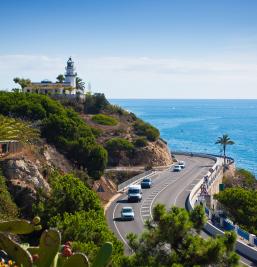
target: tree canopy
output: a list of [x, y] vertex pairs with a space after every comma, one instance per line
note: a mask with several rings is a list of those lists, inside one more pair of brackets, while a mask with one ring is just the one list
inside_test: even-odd
[[108, 228], [98, 196], [81, 181], [72, 174], [63, 175], [53, 174], [49, 181], [51, 186], [51, 195], [48, 197], [42, 195], [38, 204], [34, 208], [35, 215], [40, 215], [43, 227], [54, 227], [59, 229], [62, 234], [63, 242], [73, 240], [72, 245], [75, 251], [85, 252], [92, 261], [102, 244], [108, 241], [112, 242], [114, 246], [113, 259], [116, 263], [122, 255], [123, 250], [122, 245]]
[[215, 197], [224, 207], [232, 221], [236, 223], [244, 229], [250, 232], [250, 233], [257, 234], [257, 190], [252, 190], [246, 189], [239, 187], [229, 188], [225, 190], [220, 192], [219, 194], [215, 195]]
[[129, 246], [135, 251], [133, 255], [123, 258], [121, 266], [125, 267], [140, 266], [156, 267], [167, 266], [183, 266], [187, 267], [200, 266], [238, 266], [238, 257], [234, 251], [234, 247], [236, 239], [235, 233], [231, 232], [226, 233], [223, 237], [210, 238], [205, 240], [200, 236], [195, 233], [202, 228], [205, 221], [205, 217], [203, 209], [200, 205], [193, 211], [189, 213], [184, 209], [173, 206], [170, 210], [166, 210], [164, 205], [158, 204], [153, 211], [153, 220], [146, 223], [146, 229], [144, 233], [138, 237], [134, 234], [128, 234]]
[[140, 136], [144, 136], [150, 141], [155, 141], [159, 138], [160, 134], [159, 130], [150, 124], [143, 121], [139, 119], [138, 118], [134, 124], [134, 127], [136, 134]]
[[80, 167], [87, 170], [89, 175], [97, 179], [101, 176], [106, 166], [108, 160], [108, 156], [106, 151], [103, 147], [97, 143], [91, 129], [80, 117], [76, 112], [71, 109], [66, 108], [58, 102], [44, 95], [36, 94], [14, 93], [0, 92], [0, 114], [1, 114], [35, 122], [40, 128], [42, 137], [46, 138], [49, 142], [53, 144], [71, 160]]
[[92, 93], [87, 93], [86, 95], [84, 107], [84, 112], [86, 113], [93, 114], [97, 114], [104, 110], [109, 104], [109, 103], [104, 94], [100, 93], [90, 94]]
[[23, 89], [31, 84], [31, 80], [29, 79], [27, 79], [15, 77], [13, 80], [14, 82], [20, 85], [22, 89]]
[[63, 74], [59, 74], [56, 78], [57, 82], [59, 83], [63, 83], [65, 80], [65, 78]]

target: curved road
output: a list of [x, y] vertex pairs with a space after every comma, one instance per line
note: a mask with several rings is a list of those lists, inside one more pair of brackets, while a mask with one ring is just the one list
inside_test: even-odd
[[[127, 203], [127, 194], [124, 194], [111, 204], [106, 213], [107, 221], [109, 226], [116, 235], [125, 245], [125, 250], [126, 254], [130, 254], [131, 250], [128, 245], [126, 237], [127, 233], [133, 233], [140, 234], [144, 229], [144, 221], [151, 216], [151, 211], [156, 203], [163, 203], [168, 208], [174, 205], [185, 208], [187, 197], [194, 186], [208, 171], [208, 169], [214, 165], [214, 161], [207, 158], [184, 156], [176, 156], [178, 160], [184, 160], [186, 163], [186, 168], [179, 172], [172, 172], [172, 169], [155, 173], [152, 177], [153, 185], [150, 189], [143, 189], [143, 195], [141, 203]], [[120, 221], [120, 212], [123, 206], [132, 206], [135, 213], [135, 221]], [[257, 266], [252, 262], [241, 255], [241, 263], [247, 266]], [[208, 237], [207, 233], [203, 232], [200, 234], [204, 237]]]
[[[174, 172], [169, 170], [158, 172], [152, 176], [153, 186], [149, 189], [143, 189], [143, 197], [141, 203], [127, 203], [127, 196], [125, 193], [113, 203], [111, 204], [106, 213], [108, 224], [116, 235], [120, 239], [125, 243], [125, 249], [128, 254], [130, 249], [127, 243], [126, 235], [131, 232], [138, 234], [142, 232], [144, 228], [144, 221], [151, 216], [151, 211], [156, 203], [164, 203], [168, 209], [169, 208], [174, 205], [185, 208], [186, 199], [189, 193], [195, 184], [207, 173], [209, 168], [213, 166], [214, 162], [213, 160], [206, 158], [182, 156], [177, 156], [177, 160], [184, 160], [186, 163], [186, 168], [179, 172]], [[123, 206], [132, 206], [135, 213], [135, 221], [120, 221], [120, 212]]]

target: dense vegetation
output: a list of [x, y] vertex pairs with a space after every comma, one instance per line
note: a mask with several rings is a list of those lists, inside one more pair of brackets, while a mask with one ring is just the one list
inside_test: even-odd
[[230, 188], [220, 192], [219, 194], [215, 195], [215, 197], [223, 206], [228, 215], [232, 220], [243, 228], [251, 233], [257, 234], [257, 190], [246, 189], [238, 187]]
[[80, 166], [87, 170], [90, 175], [95, 178], [99, 178], [103, 171], [107, 163], [107, 152], [101, 145], [97, 144], [95, 137], [91, 129], [79, 116], [75, 111], [65, 108], [58, 102], [44, 95], [32, 94], [14, 93], [0, 92], [0, 114], [16, 117], [26, 120], [30, 120], [35, 122], [40, 126], [42, 136], [46, 138], [49, 142], [54, 144], [60, 151], [64, 153], [79, 166]]
[[119, 162], [120, 158], [124, 155], [128, 156], [129, 157], [133, 154], [134, 150], [134, 145], [129, 141], [123, 138], [120, 138], [116, 137], [107, 141], [106, 146], [109, 156], [110, 154], [109, 160], [109, 164], [112, 165], [117, 165]]
[[153, 211], [153, 220], [146, 224], [146, 230], [139, 238], [134, 234], [128, 234], [129, 244], [135, 253], [128, 257], [124, 257], [121, 266], [125, 267], [140, 266], [144, 267], [167, 266], [173, 266], [180, 267], [185, 266], [189, 267], [198, 266], [238, 266], [238, 261], [239, 257], [234, 253], [234, 247], [236, 239], [236, 235], [232, 232], [226, 233], [225, 236], [219, 236], [216, 238], [203, 239], [200, 235], [195, 235], [195, 231], [200, 232], [204, 224], [205, 220], [204, 212], [201, 206], [189, 213], [185, 210], [181, 208], [173, 207], [167, 211], [164, 205], [158, 204]]
[[97, 123], [103, 125], [114, 126], [118, 124], [118, 120], [113, 117], [103, 114], [97, 114], [92, 117], [92, 121], [96, 122]]
[[109, 103], [105, 97], [105, 95], [100, 93], [97, 93], [93, 94], [87, 93], [86, 96], [84, 108], [84, 112], [90, 114], [97, 114], [104, 110], [109, 104]]
[[0, 221], [3, 220], [11, 219], [19, 217], [18, 216], [18, 209], [15, 203], [14, 203], [8, 190], [5, 182], [5, 178], [3, 177], [1, 169], [0, 170]]
[[133, 143], [135, 147], [145, 147], [147, 144], [147, 139], [144, 137], [137, 137], [139, 138], [135, 139]]
[[224, 183], [226, 188], [235, 187], [242, 187], [246, 189], [257, 189], [257, 181], [255, 175], [248, 171], [244, 169], [237, 169], [234, 174], [235, 175], [226, 175], [223, 180]]
[[145, 136], [149, 141], [155, 141], [159, 138], [160, 134], [158, 129], [154, 127], [150, 124], [149, 123], [145, 123], [144, 121], [137, 119], [137, 120], [134, 124], [134, 128], [137, 135], [141, 136]]
[[122, 253], [122, 245], [114, 236], [108, 228], [99, 199], [95, 193], [91, 190], [81, 181], [73, 175], [66, 175], [62, 176], [54, 173], [50, 179], [50, 183], [52, 190], [50, 197], [41, 196], [41, 200], [35, 207], [35, 215], [41, 216], [43, 227], [57, 227], [62, 233], [63, 243], [70, 240], [74, 241], [72, 245], [74, 250], [86, 252], [90, 259], [94, 258], [100, 246], [106, 241], [111, 241], [114, 245], [114, 262], [117, 262]]

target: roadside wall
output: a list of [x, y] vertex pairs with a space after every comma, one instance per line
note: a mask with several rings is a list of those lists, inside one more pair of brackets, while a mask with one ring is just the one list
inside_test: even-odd
[[[231, 230], [235, 231], [239, 237], [236, 242], [236, 250], [243, 255], [255, 262], [257, 262], [257, 248], [256, 250], [257, 241], [256, 237], [247, 233], [247, 232], [243, 231], [238, 227], [230, 223]], [[208, 184], [209, 185], [208, 192], [213, 193], [217, 193], [219, 189], [219, 184], [222, 180], [223, 176], [223, 158], [212, 155], [209, 156], [212, 160], [214, 156], [216, 157], [216, 162], [212, 168], [214, 171], [209, 172], [205, 175], [208, 176]], [[188, 197], [187, 204], [187, 209], [192, 210], [196, 204], [196, 201], [199, 195], [200, 191], [201, 184], [205, 181], [203, 177], [194, 187], [191, 191]], [[220, 235], [224, 235], [224, 231], [214, 226], [209, 219], [204, 227], [205, 231], [209, 233], [209, 234], [213, 236]], [[243, 241], [239, 239], [240, 238], [244, 238], [248, 235], [248, 241], [247, 243], [247, 239]], [[206, 209], [208, 216], [212, 215], [210, 210]], [[229, 158], [230, 164], [234, 164], [233, 159]], [[201, 153], [198, 153], [197, 156], [201, 156]], [[207, 153], [204, 157], [208, 157]], [[252, 243], [250, 246], [249, 242]]]

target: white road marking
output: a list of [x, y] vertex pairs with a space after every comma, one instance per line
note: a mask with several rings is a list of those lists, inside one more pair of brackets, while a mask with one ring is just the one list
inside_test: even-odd
[[[177, 200], [180, 194], [184, 191], [185, 191], [185, 188], [189, 186], [192, 182], [191, 180], [184, 188], [184, 189], [179, 192], [176, 196], [174, 203], [175, 206], [177, 201]], [[202, 171], [198, 173], [200, 174], [198, 175], [200, 175]], [[191, 191], [193, 189], [187, 189]]]
[[[130, 246], [129, 246], [127, 242], [123, 237], [120, 232], [116, 224], [116, 221], [114, 220], [115, 218], [115, 213], [116, 209], [119, 204], [118, 202], [115, 206], [114, 210], [113, 211], [113, 221], [116, 229], [119, 235], [123, 241], [128, 247], [131, 251], [132, 250]], [[120, 199], [123, 200], [127, 198], [125, 198]]]

